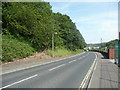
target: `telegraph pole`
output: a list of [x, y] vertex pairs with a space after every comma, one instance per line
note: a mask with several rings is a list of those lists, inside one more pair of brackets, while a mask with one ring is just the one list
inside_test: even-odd
[[52, 33], [52, 57], [54, 57], [54, 35], [58, 33], [57, 32], [53, 32], [55, 33]]
[[52, 57], [54, 57], [54, 32], [52, 35]]
[[101, 40], [101, 50], [100, 50], [102, 53], [102, 37]]

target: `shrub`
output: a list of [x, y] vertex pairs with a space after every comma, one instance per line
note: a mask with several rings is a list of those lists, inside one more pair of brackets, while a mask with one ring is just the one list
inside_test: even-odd
[[31, 55], [35, 52], [34, 48], [29, 45], [28, 43], [22, 42], [15, 38], [10, 36], [4, 35], [2, 37], [2, 62], [11, 61], [13, 61], [14, 58], [24, 58]]

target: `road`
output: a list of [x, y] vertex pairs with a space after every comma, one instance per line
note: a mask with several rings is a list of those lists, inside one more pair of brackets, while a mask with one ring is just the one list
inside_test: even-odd
[[94, 61], [96, 57], [96, 55], [92, 52], [86, 52], [84, 53], [70, 58], [66, 58], [66, 59], [51, 63], [27, 69], [14, 72], [2, 75], [2, 87], [0, 88], [79, 88], [79, 87], [83, 80], [86, 74]]

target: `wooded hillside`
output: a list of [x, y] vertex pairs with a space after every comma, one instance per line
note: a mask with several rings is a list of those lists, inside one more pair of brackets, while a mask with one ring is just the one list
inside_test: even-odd
[[[3, 48], [7, 46], [4, 43], [7, 38], [8, 37], [14, 39], [18, 39], [14, 41], [17, 41], [24, 42], [30, 45], [30, 49], [31, 47], [35, 49], [35, 50], [32, 51], [42, 51], [46, 49], [51, 49], [52, 41], [52, 34], [56, 32], [57, 32], [57, 35], [55, 35], [55, 47], [63, 47], [70, 50], [74, 51], [78, 49], [83, 49], [86, 45], [85, 41], [78, 29], [76, 27], [75, 22], [74, 24], [68, 15], [63, 15], [60, 13], [55, 13], [51, 11], [52, 6], [47, 2], [7, 2], [2, 2], [2, 29], [3, 27], [2, 34], [4, 35], [3, 39], [4, 39], [3, 44], [4, 45]], [[3, 54], [8, 52], [5, 51], [7, 50], [3, 50]], [[4, 38], [5, 37], [5, 40]], [[4, 61], [4, 58], [3, 59]]]

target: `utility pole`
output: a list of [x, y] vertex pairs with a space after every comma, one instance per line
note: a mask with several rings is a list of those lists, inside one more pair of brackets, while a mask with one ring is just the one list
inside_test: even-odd
[[100, 50], [102, 53], [102, 37], [101, 40], [101, 50]]
[[54, 35], [58, 33], [56, 32], [54, 33], [52, 33], [52, 57], [54, 57]]
[[54, 32], [52, 35], [52, 57], [54, 57]]

